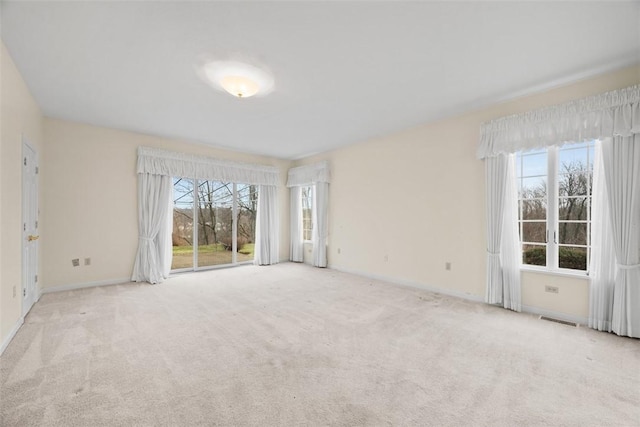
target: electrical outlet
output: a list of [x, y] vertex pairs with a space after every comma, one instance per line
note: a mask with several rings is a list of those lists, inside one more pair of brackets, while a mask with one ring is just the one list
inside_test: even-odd
[[72, 259], [72, 266], [74, 267], [78, 267], [80, 265], [79, 260], [79, 259], [75, 258], [77, 259]]
[[547, 285], [546, 287], [545, 285], [545, 292], [558, 294], [559, 292], [559, 288], [555, 286], [551, 286]]
[[84, 265], [86, 266], [90, 266], [91, 264], [91, 259], [90, 257], [88, 258], [84, 258]]
[[341, 248], [338, 248], [337, 251], [338, 254], [342, 253], [341, 252]]
[[452, 266], [451, 262], [446, 262], [445, 265], [445, 269], [449, 271], [451, 270], [451, 266]]

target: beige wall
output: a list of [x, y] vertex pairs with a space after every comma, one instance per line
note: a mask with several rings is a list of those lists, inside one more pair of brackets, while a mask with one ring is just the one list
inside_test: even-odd
[[[525, 311], [531, 311], [534, 309], [542, 314], [546, 314], [563, 313], [565, 318], [577, 320], [587, 318], [588, 314], [589, 299], [588, 290], [588, 279], [581, 277], [564, 276], [526, 271], [521, 272], [522, 295], [522, 299]], [[548, 285], [558, 288], [558, 294], [546, 292], [544, 287]]]
[[[146, 146], [181, 152], [237, 161], [276, 166], [280, 168], [282, 184], [279, 190], [281, 223], [280, 244], [280, 259], [288, 259], [288, 192], [285, 187], [286, 175], [290, 162], [218, 149], [174, 140], [52, 119], [45, 119], [46, 147], [43, 162], [47, 167], [44, 174], [45, 190], [45, 204], [49, 207], [43, 220], [48, 233], [42, 244], [45, 261], [43, 275], [45, 288], [122, 280], [130, 277], [138, 242], [136, 161], [138, 146]], [[91, 257], [91, 266], [72, 267], [72, 258], [82, 259]]]
[[[507, 102], [455, 117], [297, 161], [296, 166], [328, 158], [331, 165], [329, 262], [332, 267], [440, 290], [479, 299], [484, 296], [485, 260], [485, 204], [484, 163], [475, 157], [481, 122], [488, 120], [640, 83], [640, 67], [632, 67], [568, 86]], [[543, 313], [557, 313], [566, 318], [585, 319], [588, 313], [588, 283], [586, 279], [527, 272], [523, 277], [523, 303], [527, 308]], [[559, 294], [544, 293], [544, 285], [559, 286]], [[444, 269], [447, 262], [452, 263], [451, 271]]]
[[[17, 325], [22, 316], [21, 295], [22, 271], [22, 236], [21, 232], [22, 214], [22, 192], [21, 188], [22, 174], [22, 143], [23, 137], [29, 141], [42, 159], [42, 114], [3, 43], [0, 52], [0, 95], [1, 103], [0, 110], [1, 136], [0, 155], [0, 347], [5, 342], [11, 332]], [[44, 205], [40, 202], [40, 212], [44, 213]]]

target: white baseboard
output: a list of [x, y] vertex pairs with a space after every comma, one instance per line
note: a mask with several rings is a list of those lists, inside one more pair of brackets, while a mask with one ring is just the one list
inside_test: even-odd
[[16, 323], [13, 328], [8, 335], [2, 342], [0, 345], [0, 356], [1, 356], [22, 325], [23, 325], [24, 321], [24, 317], [21, 317]]
[[[484, 302], [484, 297], [468, 293], [447, 289], [407, 280], [400, 279], [392, 277], [373, 274], [369, 272], [345, 268], [335, 265], [330, 265], [329, 268], [340, 271], [365, 277], [376, 280], [384, 281], [409, 287], [416, 288], [432, 292], [464, 299], [476, 302]], [[527, 313], [549, 317], [556, 319], [577, 323], [581, 325], [588, 325], [588, 319], [586, 318], [563, 313], [532, 306], [522, 305], [522, 311]]]
[[588, 318], [581, 317], [555, 311], [543, 309], [538, 307], [522, 305], [522, 311], [533, 314], [548, 317], [559, 320], [571, 322], [576, 323], [582, 325], [588, 325]]
[[433, 286], [418, 282], [387, 276], [372, 274], [369, 272], [345, 268], [335, 265], [329, 265], [329, 268], [346, 273], [353, 274], [376, 280], [384, 281], [400, 285], [419, 289], [441, 294], [460, 298], [477, 302], [484, 302], [483, 296], [476, 295], [469, 293]]
[[120, 279], [113, 279], [82, 283], [49, 287], [42, 289], [41, 294], [73, 290], [94, 287], [109, 285], [114, 285], [128, 283], [132, 282], [130, 278], [122, 278]]

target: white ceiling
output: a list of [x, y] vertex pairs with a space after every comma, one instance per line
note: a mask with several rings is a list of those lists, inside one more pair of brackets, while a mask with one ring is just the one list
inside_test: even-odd
[[[397, 131], [524, 93], [531, 92], [640, 61], [640, 2], [384, 2], [166, 2], [2, 2], [1, 37], [46, 116], [192, 141], [283, 158], [296, 158]], [[262, 98], [237, 99], [212, 89], [198, 78], [195, 67], [202, 58], [247, 60], [265, 66], [275, 77], [275, 91]]]

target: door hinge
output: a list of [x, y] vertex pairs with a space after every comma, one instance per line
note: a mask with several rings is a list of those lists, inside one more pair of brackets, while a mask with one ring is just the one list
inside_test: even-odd
[[24, 223], [23, 226], [23, 231], [26, 231], [26, 223]]
[[35, 170], [35, 174], [39, 174], [39, 167], [36, 166]]
[[38, 275], [35, 275], [35, 283], [39, 282], [38, 281]]
[[25, 157], [23, 161], [24, 166], [27, 166], [27, 158]]
[[23, 297], [26, 297], [26, 289], [23, 289]]
[[37, 230], [38, 226], [38, 221], [35, 221], [35, 227]]

